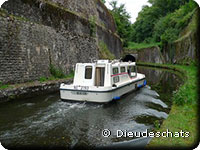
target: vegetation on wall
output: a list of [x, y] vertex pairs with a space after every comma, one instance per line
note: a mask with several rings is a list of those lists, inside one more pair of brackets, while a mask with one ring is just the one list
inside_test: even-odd
[[97, 29], [96, 24], [96, 20], [95, 16], [91, 16], [89, 19], [90, 31], [90, 36], [92, 37], [96, 37], [96, 29], [97, 31], [96, 27]]
[[102, 41], [100, 41], [99, 44], [99, 48], [100, 58], [103, 59], [107, 59], [111, 60], [115, 59], [115, 56], [111, 53], [106, 44]]
[[64, 78], [65, 76], [65, 75], [62, 70], [55, 67], [54, 65], [50, 64], [50, 72], [53, 77], [58, 78]]
[[153, 37], [155, 41], [160, 42], [158, 41], [162, 41], [162, 43], [169, 43], [174, 41], [178, 38], [180, 33], [188, 24], [194, 13], [196, 6], [196, 5], [193, 1], [189, 1], [191, 2], [187, 3], [174, 12], [167, 15], [168, 16], [163, 17], [155, 24], [154, 29]]

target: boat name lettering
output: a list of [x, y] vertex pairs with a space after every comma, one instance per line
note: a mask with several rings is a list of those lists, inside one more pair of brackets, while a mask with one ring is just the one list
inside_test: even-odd
[[85, 90], [85, 91], [89, 90], [89, 86], [74, 86], [74, 89], [77, 90]]
[[89, 95], [87, 94], [89, 93], [85, 92], [74, 91], [70, 92], [74, 95]]

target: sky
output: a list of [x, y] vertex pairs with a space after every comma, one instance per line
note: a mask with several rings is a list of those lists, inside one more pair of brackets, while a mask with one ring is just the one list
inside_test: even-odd
[[[148, 0], [117, 0], [118, 2], [118, 4], [125, 4], [125, 6], [127, 11], [131, 16], [131, 22], [133, 23], [135, 22], [139, 12], [142, 10], [142, 6], [146, 5], [150, 5], [148, 2]], [[106, 0], [106, 5], [109, 9], [110, 8], [109, 3], [110, 2], [113, 0]], [[200, 7], [200, 0], [195, 0], [199, 5]]]
[[[146, 5], [150, 5], [148, 2], [148, 0], [117, 0], [118, 2], [118, 4], [125, 4], [126, 9], [127, 11], [131, 16], [131, 22], [133, 23], [135, 22], [139, 12], [142, 10], [142, 6]], [[111, 0], [106, 0], [106, 5], [109, 9], [110, 7], [109, 2], [113, 1]]]

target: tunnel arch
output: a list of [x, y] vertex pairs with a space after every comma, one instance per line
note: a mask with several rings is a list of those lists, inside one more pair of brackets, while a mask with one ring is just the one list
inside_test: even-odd
[[136, 62], [137, 56], [137, 54], [129, 54], [127, 55], [121, 59], [121, 61], [126, 62]]

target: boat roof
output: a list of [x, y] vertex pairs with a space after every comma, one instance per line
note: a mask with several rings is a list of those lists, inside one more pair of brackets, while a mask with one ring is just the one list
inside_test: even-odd
[[134, 62], [128, 61], [130, 62], [124, 62], [120, 60], [111, 60], [113, 61], [107, 60], [95, 60], [94, 62], [90, 63], [79, 63], [77, 64], [91, 65], [101, 65], [112, 64], [112, 66], [125, 66], [132, 65], [136, 65], [136, 63]]

